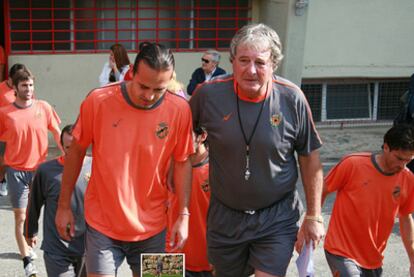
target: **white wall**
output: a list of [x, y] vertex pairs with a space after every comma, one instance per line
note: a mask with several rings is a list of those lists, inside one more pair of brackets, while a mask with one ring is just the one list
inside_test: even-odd
[[410, 76], [414, 71], [414, 33], [414, 0], [404, 0], [392, 1], [386, 0], [311, 0], [309, 5], [307, 30], [305, 48], [304, 69], [301, 78], [348, 77], [391, 77]]
[[[62, 126], [75, 121], [78, 115], [80, 103], [91, 90], [99, 85], [98, 78], [103, 65], [108, 58], [107, 54], [64, 54], [59, 55], [15, 55], [9, 56], [9, 65], [16, 63], [26, 64], [35, 76], [35, 91], [37, 98], [46, 100], [55, 108], [62, 120]], [[194, 69], [201, 66], [201, 60], [202, 53], [175, 53], [177, 77], [186, 87]], [[228, 72], [232, 71], [228, 53], [222, 53], [220, 66]], [[132, 64], [135, 58], [135, 54], [131, 54], [130, 57]]]

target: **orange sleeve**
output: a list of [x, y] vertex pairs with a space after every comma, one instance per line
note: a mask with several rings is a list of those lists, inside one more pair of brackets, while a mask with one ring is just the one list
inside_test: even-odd
[[48, 129], [51, 130], [59, 130], [59, 126], [61, 122], [61, 121], [58, 115], [54, 109], [49, 105], [47, 105], [48, 119]]
[[406, 179], [406, 183], [405, 185], [407, 192], [404, 198], [404, 202], [400, 204], [399, 211], [399, 216], [402, 216], [407, 215], [414, 212], [414, 175], [410, 173], [408, 177]]
[[330, 170], [328, 174], [325, 178], [325, 182], [327, 186], [328, 192], [332, 192], [337, 191], [341, 189], [348, 183], [348, 179], [352, 170], [352, 162], [350, 158], [343, 158], [335, 167]]
[[92, 143], [93, 125], [93, 96], [89, 95], [82, 103], [80, 108], [80, 112], [74, 127], [73, 132], [73, 136], [82, 147], [86, 148]]
[[175, 161], [185, 161], [190, 154], [194, 153], [194, 149], [192, 135], [192, 118], [190, 108], [188, 104], [183, 107], [183, 111], [181, 120], [178, 120], [178, 125], [177, 144], [174, 150], [173, 156]]

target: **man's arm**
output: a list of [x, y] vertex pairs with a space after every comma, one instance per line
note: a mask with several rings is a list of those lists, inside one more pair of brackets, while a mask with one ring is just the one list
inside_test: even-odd
[[414, 275], [414, 223], [411, 214], [409, 214], [404, 216], [400, 216], [399, 221], [400, 228], [401, 238], [405, 247], [410, 263], [410, 276], [413, 277]]
[[58, 232], [61, 237], [66, 240], [70, 240], [74, 236], [75, 232], [74, 227], [74, 221], [73, 214], [71, 208], [71, 196], [77, 181], [80, 172], [82, 167], [83, 162], [86, 152], [86, 148], [83, 148], [74, 138], [71, 146], [65, 159], [65, 163], [64, 168], [62, 179], [61, 189], [55, 221]]
[[35, 176], [31, 185], [30, 192], [30, 197], [27, 208], [25, 224], [24, 228], [24, 232], [25, 238], [29, 246], [34, 247], [37, 242], [38, 226], [39, 227], [38, 221], [40, 216], [41, 210], [45, 202], [45, 196], [43, 192], [45, 191], [43, 188], [45, 180], [40, 167], [36, 172]]
[[177, 220], [174, 224], [174, 226], [172, 230], [170, 239], [172, 250], [181, 249], [184, 245], [188, 237], [188, 226], [190, 213], [189, 212], [189, 203], [190, 199], [191, 191], [192, 169], [189, 157], [187, 160], [182, 162], [174, 161], [174, 178], [175, 192], [178, 198], [179, 206], [178, 215], [179, 215]]
[[187, 87], [187, 93], [188, 95], [192, 95], [194, 91], [198, 84], [203, 82], [202, 78], [204, 78], [199, 74], [201, 74], [199, 70], [200, 69], [196, 69], [193, 73], [191, 77], [190, 81]]
[[64, 153], [63, 146], [61, 144], [60, 139], [61, 131], [59, 127], [55, 128], [53, 128], [50, 130], [52, 134], [57, 146], [60, 150], [63, 155]]
[[305, 241], [308, 243], [312, 240], [315, 247], [323, 237], [325, 233], [323, 222], [319, 222], [318, 218], [321, 218], [321, 202], [323, 183], [323, 173], [318, 150], [314, 150], [308, 155], [299, 155], [299, 161], [301, 176], [306, 198], [306, 204], [307, 208], [306, 215], [301, 227]]

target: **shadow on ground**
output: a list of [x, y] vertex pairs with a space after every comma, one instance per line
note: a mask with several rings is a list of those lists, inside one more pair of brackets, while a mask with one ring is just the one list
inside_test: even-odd
[[2, 196], [0, 198], [0, 209], [5, 210], [10, 210], [11, 212], [12, 208], [9, 200], [9, 198], [7, 195], [6, 197]]
[[5, 259], [12, 260], [21, 260], [20, 254], [16, 253], [0, 253], [0, 259], [5, 260]]

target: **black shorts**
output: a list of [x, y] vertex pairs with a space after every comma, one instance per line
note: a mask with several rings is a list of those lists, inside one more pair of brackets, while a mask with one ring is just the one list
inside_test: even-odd
[[298, 193], [295, 191], [271, 206], [254, 212], [250, 211], [239, 211], [231, 209], [224, 205], [212, 196], [211, 198], [208, 216], [207, 231], [208, 253], [209, 261], [214, 265], [217, 277], [222, 277], [247, 276], [253, 273], [255, 269], [278, 276], [285, 276], [293, 251], [299, 226], [299, 222], [302, 207]]
[[131, 242], [127, 241], [121, 241], [113, 239], [105, 235], [88, 225], [86, 235], [86, 264], [88, 273], [106, 275], [116, 275], [117, 270], [126, 257], [126, 259], [133, 273], [139, 276], [141, 267], [141, 253], [161, 253], [165, 252], [165, 230], [147, 239], [140, 241], [135, 241]]
[[339, 274], [339, 276], [348, 276], [357, 277], [355, 276], [364, 277], [378, 277], [382, 276], [382, 268], [370, 269], [363, 268], [359, 266], [352, 260], [348, 258], [336, 255], [333, 254], [325, 250], [325, 254], [328, 264], [333, 275], [336, 276], [335, 274]]

